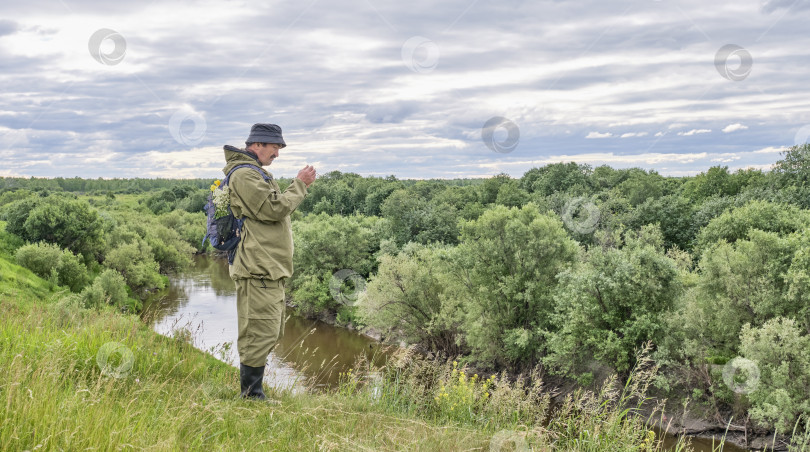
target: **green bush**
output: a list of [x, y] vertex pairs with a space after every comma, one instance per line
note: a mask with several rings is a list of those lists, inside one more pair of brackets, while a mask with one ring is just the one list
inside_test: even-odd
[[151, 248], [144, 240], [137, 240], [136, 242], [124, 244], [117, 247], [108, 253], [104, 264], [109, 268], [115, 269], [123, 275], [128, 285], [135, 291], [139, 291], [164, 287], [164, 282], [159, 273], [159, 265], [154, 259]]
[[65, 286], [69, 287], [72, 292], [79, 292], [87, 283], [89, 278], [87, 268], [79, 259], [76, 255], [69, 251], [64, 251], [60, 257], [56, 268], [59, 284]]
[[332, 274], [328, 272], [320, 275], [316, 274], [305, 274], [296, 279], [296, 288], [293, 294], [293, 299], [298, 310], [298, 314], [306, 317], [313, 318], [318, 316], [331, 310], [335, 310], [337, 306], [337, 302], [330, 296], [328, 284], [331, 278]]
[[81, 292], [81, 298], [85, 308], [99, 308], [105, 305], [113, 306], [121, 310], [136, 312], [140, 307], [140, 303], [136, 300], [128, 298], [126, 282], [123, 276], [115, 270], [111, 269], [106, 269], [88, 286]]
[[745, 325], [740, 335], [741, 345], [741, 355], [755, 363], [760, 373], [759, 379], [749, 397], [752, 404], [751, 417], [767, 428], [774, 428], [781, 433], [790, 433], [800, 416], [810, 416], [810, 347], [810, 335], [802, 331], [793, 319], [785, 318], [774, 318], [758, 328]]
[[162, 273], [167, 273], [171, 271], [181, 271], [187, 268], [191, 262], [191, 255], [195, 250], [190, 244], [182, 240], [178, 232], [170, 229], [160, 224], [151, 221], [148, 225], [144, 225], [143, 236], [147, 243], [151, 248], [155, 261], [159, 263], [159, 268]]
[[185, 198], [181, 200], [177, 203], [177, 208], [186, 212], [193, 213], [197, 213], [202, 212], [207, 201], [208, 195], [210, 191], [206, 189], [197, 190], [190, 194]]
[[656, 226], [646, 226], [638, 233], [628, 232], [623, 247], [591, 247], [581, 264], [562, 272], [559, 276], [559, 285], [555, 294], [556, 308], [552, 317], [557, 330], [548, 333], [549, 355], [543, 360], [557, 371], [583, 373], [588, 359], [595, 359], [626, 375], [634, 365], [636, 351], [649, 341], [660, 343], [667, 333], [665, 320], [669, 312], [675, 308], [675, 303], [682, 293], [682, 284], [676, 262], [665, 254], [662, 234]]
[[26, 240], [32, 241], [45, 241], [84, 255], [85, 259], [89, 259], [103, 248], [102, 235], [102, 222], [97, 214], [86, 201], [73, 199], [60, 195], [52, 195], [39, 201], [25, 217], [21, 231], [16, 233]]
[[310, 215], [292, 224], [296, 240], [293, 259], [295, 275], [291, 282], [291, 292], [303, 315], [316, 316], [323, 311], [334, 311], [337, 307], [337, 301], [330, 298], [328, 286], [333, 274], [343, 269], [352, 270], [365, 279], [373, 269], [376, 263], [373, 256], [379, 246], [378, 229], [379, 218], [355, 216], [347, 217], [336, 215], [320, 214]]
[[94, 280], [93, 284], [99, 286], [109, 299], [108, 303], [114, 306], [122, 307], [127, 303], [128, 296], [126, 288], [126, 282], [123, 276], [115, 270], [110, 269], [106, 269]]
[[80, 295], [83, 303], [83, 307], [89, 309], [99, 309], [107, 303], [106, 295], [101, 287], [96, 284], [91, 284], [82, 291]]
[[466, 342], [471, 348], [473, 358], [487, 364], [534, 367], [539, 361], [543, 348], [543, 332], [554, 328], [551, 318], [555, 308], [552, 295], [557, 282], [555, 276], [573, 263], [579, 252], [579, 245], [567, 235], [560, 218], [540, 213], [536, 205], [530, 203], [520, 209], [497, 206], [487, 211], [476, 220], [461, 223], [461, 238], [451, 271], [464, 290], [458, 294], [463, 315], [461, 328]]
[[409, 344], [421, 344], [434, 351], [442, 351], [450, 355], [456, 355], [460, 352], [457, 342], [457, 324], [450, 318], [454, 309], [446, 296], [452, 283], [447, 270], [447, 262], [443, 257], [450, 249], [409, 243], [398, 255], [381, 255], [378, 273], [372, 278], [357, 304], [363, 321], [383, 333], [386, 337], [405, 341]]
[[162, 225], [176, 232], [182, 240], [193, 246], [198, 251], [203, 251], [202, 244], [202, 239], [206, 232], [206, 217], [204, 212], [190, 213], [178, 210], [160, 216], [158, 220]]
[[58, 245], [41, 242], [22, 246], [16, 252], [15, 256], [18, 264], [30, 270], [37, 275], [47, 279], [60, 263], [60, 259], [63, 253]]
[[[802, 282], [806, 280], [799, 275], [807, 271], [802, 269], [801, 253], [807, 253], [810, 246], [797, 235], [780, 236], [773, 232], [752, 230], [747, 233], [747, 239], [741, 239], [732, 244], [721, 242], [705, 251], [699, 263], [699, 274], [695, 297], [685, 309], [697, 311], [689, 317], [695, 319], [684, 326], [693, 338], [703, 337], [708, 348], [707, 353], [730, 357], [738, 353], [739, 335], [743, 325], [749, 323], [755, 327], [762, 326], [767, 320], [780, 316], [794, 316], [808, 312], [804, 299]], [[796, 275], [794, 285], [787, 274]], [[794, 259], [798, 259], [797, 264], [793, 265]]]

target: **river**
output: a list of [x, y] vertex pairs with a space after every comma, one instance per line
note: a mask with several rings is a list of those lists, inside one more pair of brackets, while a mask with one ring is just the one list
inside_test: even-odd
[[[185, 330], [193, 345], [234, 366], [238, 366], [238, 354], [236, 349], [237, 329], [237, 318], [234, 282], [229, 278], [227, 261], [206, 256], [194, 256], [193, 266], [181, 275], [170, 278], [169, 287], [147, 302], [141, 316], [146, 322], [151, 323], [156, 331], [163, 335], [172, 336], [179, 330]], [[376, 341], [358, 333], [317, 321], [290, 314], [288, 309], [289, 317], [285, 325], [285, 333], [269, 359], [265, 384], [280, 388], [287, 388], [297, 391], [306, 388], [333, 388], [337, 385], [340, 372], [345, 372], [354, 367], [358, 359], [368, 359], [379, 365], [385, 360], [385, 352]]]
[[[162, 335], [173, 336], [178, 329], [187, 331], [186, 335], [196, 347], [232, 365], [238, 365], [238, 355], [236, 350], [237, 320], [234, 283], [229, 276], [226, 260], [195, 255], [192, 267], [181, 275], [170, 278], [169, 287], [147, 302], [141, 317]], [[368, 359], [380, 366], [387, 355], [377, 342], [361, 334], [291, 314], [285, 325], [285, 333], [269, 359], [265, 384], [299, 393], [306, 388], [325, 389], [334, 388], [338, 382], [340, 372], [345, 372], [355, 366], [358, 359]], [[694, 439], [692, 444], [695, 452], [712, 452], [712, 440]], [[723, 452], [740, 452], [746, 450], [726, 444]], [[668, 434], [665, 443], [670, 447], [675, 444], [675, 438]]]

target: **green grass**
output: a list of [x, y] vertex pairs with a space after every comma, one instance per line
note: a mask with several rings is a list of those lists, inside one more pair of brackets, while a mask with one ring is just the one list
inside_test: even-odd
[[[238, 371], [183, 342], [157, 335], [134, 316], [125, 316], [109, 311], [81, 310], [58, 303], [59, 293], [51, 292], [48, 283], [0, 257], [0, 369], [0, 450], [82, 450], [86, 449], [215, 450], [421, 450], [459, 450], [480, 448], [490, 440], [487, 431], [461, 426], [436, 424], [412, 417], [381, 412], [360, 398], [323, 394], [299, 394], [267, 391], [281, 402], [279, 406], [237, 399]], [[131, 369], [125, 355], [115, 351], [106, 362], [111, 370], [124, 370], [121, 375], [101, 371], [99, 353], [107, 343], [120, 344], [132, 353]]]

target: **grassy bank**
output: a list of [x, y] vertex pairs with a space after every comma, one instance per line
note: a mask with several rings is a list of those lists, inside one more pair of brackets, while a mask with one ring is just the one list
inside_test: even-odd
[[131, 449], [170, 450], [392, 450], [546, 450], [639, 451], [662, 450], [662, 445], [634, 414], [638, 407], [635, 396], [643, 395], [646, 382], [643, 371], [629, 387], [606, 386], [601, 394], [583, 393], [572, 396], [548, 419], [549, 394], [540, 385], [528, 386], [498, 378], [471, 376], [452, 365], [440, 366], [406, 355], [382, 372], [374, 385], [366, 385], [363, 375], [347, 374], [339, 390], [330, 394], [293, 394], [288, 391], [268, 391], [278, 405], [237, 399], [238, 371], [181, 341], [156, 334], [134, 316], [125, 316], [108, 310], [87, 310], [60, 303], [61, 290], [0, 256], [0, 419], [0, 450], [108, 450]]
[[[306, 395], [274, 394], [282, 404], [273, 406], [236, 399], [238, 371], [186, 344], [153, 333], [134, 316], [122, 316], [113, 312], [77, 311], [54, 302], [60, 294], [50, 293], [47, 283], [17, 267], [19, 277], [7, 278], [7, 270], [16, 267], [2, 260], [4, 276], [0, 288], [0, 365], [4, 370], [0, 379], [0, 450], [155, 449], [159, 450], [208, 449], [240, 450], [255, 447], [265, 450], [345, 450], [350, 449], [453, 450], [474, 448], [488, 442], [488, 433], [470, 428], [433, 424], [414, 418], [393, 416], [372, 409], [366, 404], [327, 395]], [[114, 344], [120, 348], [109, 355], [104, 372], [98, 361], [110, 347]]]

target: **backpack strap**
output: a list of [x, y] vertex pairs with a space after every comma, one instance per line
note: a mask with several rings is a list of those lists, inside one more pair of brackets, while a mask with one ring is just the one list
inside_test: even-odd
[[240, 164], [231, 169], [226, 176], [225, 181], [224, 179], [223, 184], [227, 186], [232, 174], [238, 169], [246, 167], [250, 167], [254, 169], [260, 173], [266, 182], [269, 182], [273, 177], [269, 176], [257, 166], [252, 164]]

